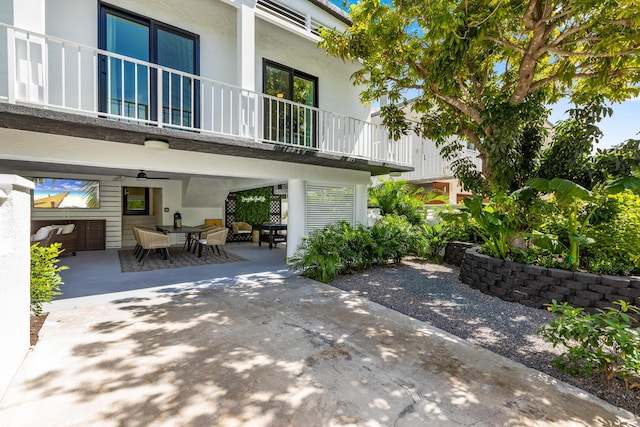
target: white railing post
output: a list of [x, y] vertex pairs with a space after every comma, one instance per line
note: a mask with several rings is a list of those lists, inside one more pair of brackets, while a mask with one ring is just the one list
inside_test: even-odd
[[8, 101], [13, 104], [16, 102], [16, 87], [16, 60], [15, 37], [15, 32], [13, 28], [7, 27], [7, 41], [8, 63]]
[[156, 105], [157, 113], [157, 125], [159, 128], [163, 128], [163, 100], [162, 96], [163, 84], [163, 72], [161, 68], [156, 68], [157, 79], [157, 85], [156, 89], [157, 93]]

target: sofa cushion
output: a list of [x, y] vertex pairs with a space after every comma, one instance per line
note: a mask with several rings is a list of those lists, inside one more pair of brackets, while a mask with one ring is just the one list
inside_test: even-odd
[[75, 224], [71, 223], [73, 224], [70, 224], [64, 225], [59, 234], [68, 234], [72, 233], [75, 229]]
[[31, 240], [34, 241], [39, 241], [44, 239], [49, 236], [50, 232], [51, 232], [52, 228], [51, 226], [44, 226], [37, 230], [35, 234], [32, 236]]

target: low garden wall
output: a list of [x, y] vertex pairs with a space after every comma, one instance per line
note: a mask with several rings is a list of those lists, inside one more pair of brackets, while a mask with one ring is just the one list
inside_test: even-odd
[[477, 248], [467, 249], [460, 267], [460, 281], [485, 293], [493, 295], [507, 301], [514, 301], [531, 307], [540, 308], [554, 299], [560, 302], [566, 302], [575, 307], [583, 307], [592, 312], [595, 308], [615, 307], [611, 302], [623, 300], [640, 307], [640, 277], [612, 276], [579, 272], [522, 264], [477, 253]]
[[445, 248], [444, 259], [443, 259], [446, 263], [457, 266], [460, 266], [464, 257], [466, 250], [478, 245], [472, 243], [464, 242], [452, 241], [454, 242], [448, 242]]

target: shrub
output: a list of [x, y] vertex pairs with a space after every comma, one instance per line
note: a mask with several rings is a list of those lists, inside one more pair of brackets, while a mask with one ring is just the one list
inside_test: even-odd
[[607, 210], [596, 211], [594, 215], [598, 221], [592, 220], [593, 224], [587, 235], [594, 240], [596, 244], [585, 247], [583, 255], [584, 263], [590, 271], [595, 273], [628, 275], [640, 273], [640, 248], [638, 244], [640, 240], [640, 197], [628, 191], [616, 194], [608, 195]]
[[575, 308], [565, 303], [559, 304], [555, 300], [547, 306], [549, 311], [558, 314], [550, 323], [537, 332], [555, 346], [561, 344], [567, 350], [554, 360], [555, 367], [571, 375], [583, 375], [590, 376], [596, 371], [603, 372], [610, 381], [617, 374], [623, 378], [628, 388], [640, 388], [640, 328], [632, 329], [633, 324], [638, 324], [629, 314], [640, 315], [640, 309], [623, 301], [614, 303], [620, 306], [620, 309], [610, 308], [606, 311], [599, 308], [595, 314], [589, 314], [581, 308]]
[[396, 215], [387, 215], [377, 221], [371, 229], [371, 234], [376, 244], [376, 249], [373, 258], [374, 263], [382, 265], [386, 264], [390, 259], [396, 263], [400, 262], [401, 258], [409, 253], [417, 253], [424, 244], [422, 237], [413, 233], [413, 228], [409, 222], [405, 219]]
[[61, 294], [59, 285], [63, 284], [59, 272], [69, 268], [65, 266], [57, 266], [61, 243], [54, 243], [46, 248], [35, 243], [31, 248], [30, 294], [31, 298], [30, 307], [34, 314], [38, 316], [42, 314], [42, 304], [48, 302], [52, 301], [53, 297]]
[[293, 256], [288, 259], [289, 269], [301, 271], [303, 276], [326, 283], [341, 274], [365, 270], [373, 264], [385, 265], [391, 260], [398, 263], [408, 253], [417, 254], [426, 252], [429, 247], [426, 235], [420, 231], [422, 227], [412, 226], [405, 218], [394, 215], [388, 215], [380, 219], [370, 230], [361, 225], [353, 226], [345, 222], [340, 222], [315, 231], [303, 239]]

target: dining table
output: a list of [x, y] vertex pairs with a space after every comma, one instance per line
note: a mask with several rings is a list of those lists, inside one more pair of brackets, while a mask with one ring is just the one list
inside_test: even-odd
[[180, 227], [175, 227], [172, 225], [156, 225], [156, 230], [160, 231], [166, 234], [173, 234], [182, 233], [186, 235], [187, 251], [191, 251], [191, 245], [194, 240], [199, 240], [200, 234], [208, 230], [208, 227], [202, 227], [188, 226], [184, 225]]

